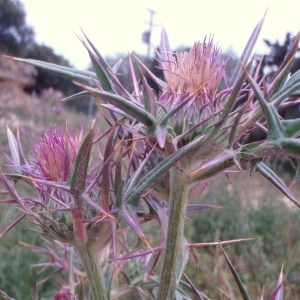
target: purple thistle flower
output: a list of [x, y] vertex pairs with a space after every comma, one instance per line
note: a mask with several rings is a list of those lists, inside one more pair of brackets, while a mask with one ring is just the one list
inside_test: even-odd
[[46, 180], [50, 181], [63, 182], [67, 181], [69, 176], [72, 172], [77, 154], [80, 146], [80, 139], [72, 132], [70, 132], [66, 129], [65, 131], [55, 126], [54, 126], [43, 135], [40, 142], [34, 145], [32, 150], [33, 162], [32, 170], [34, 175]]
[[64, 286], [63, 285], [57, 293], [55, 293], [55, 295], [50, 299], [55, 300], [74, 300], [76, 299], [74, 295], [70, 292], [69, 288], [68, 288]]
[[211, 38], [207, 43], [205, 39], [202, 43], [197, 41], [190, 50], [178, 53], [173, 55], [173, 60], [162, 62], [165, 78], [168, 84], [168, 92], [174, 95], [191, 94], [197, 94], [197, 101], [204, 105], [215, 96], [219, 84], [224, 74], [224, 63], [221, 58], [219, 49], [213, 44], [213, 40]]
[[[165, 78], [167, 85], [159, 96], [159, 101], [169, 110], [173, 108], [189, 98], [192, 98], [185, 106], [176, 113], [173, 119], [175, 127], [179, 125], [179, 134], [184, 128], [188, 128], [208, 118], [222, 107], [216, 97], [219, 85], [225, 74], [225, 64], [221, 57], [221, 53], [218, 48], [214, 45], [212, 39], [202, 41], [195, 43], [189, 51], [180, 52], [172, 55], [169, 52], [161, 62]], [[184, 121], [189, 124], [183, 125]]]

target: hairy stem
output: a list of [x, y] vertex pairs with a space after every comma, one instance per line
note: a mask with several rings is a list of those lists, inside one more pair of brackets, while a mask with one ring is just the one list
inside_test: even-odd
[[181, 275], [184, 262], [183, 255], [184, 221], [187, 195], [189, 190], [189, 185], [186, 180], [186, 178], [182, 176], [184, 174], [174, 166], [170, 170], [170, 193], [169, 202], [170, 200], [169, 215], [167, 237], [166, 245], [163, 260], [163, 264], [159, 288], [157, 298], [159, 300], [174, 299], [177, 283]]
[[101, 270], [99, 260], [100, 262], [98, 255], [90, 251], [88, 245], [85, 246], [87, 247], [82, 247], [81, 249], [77, 249], [78, 252], [81, 258], [81, 260], [90, 283], [93, 294], [93, 299], [98, 300], [106, 300], [108, 299], [101, 273]]

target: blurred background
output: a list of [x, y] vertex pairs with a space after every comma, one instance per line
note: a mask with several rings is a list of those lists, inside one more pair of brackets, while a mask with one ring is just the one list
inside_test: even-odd
[[[258, 59], [263, 58], [261, 74], [265, 75], [274, 72], [282, 61], [292, 38], [300, 30], [300, 4], [298, 0], [272, 1], [258, 0], [246, 1], [236, 0], [218, 1], [187, 0], [179, 2], [167, 0], [111, 1], [91, 0], [80, 1], [62, 0], [0, 0], [0, 154], [7, 153], [6, 125], [14, 132], [19, 130], [25, 153], [29, 153], [32, 143], [52, 124], [64, 125], [67, 119], [76, 129], [83, 124], [88, 125], [92, 117], [97, 117], [97, 111], [92, 98], [81, 99], [64, 104], [59, 100], [81, 90], [66, 78], [8, 59], [5, 55], [37, 59], [80, 69], [91, 69], [88, 56], [77, 35], [82, 36], [81, 28], [111, 65], [124, 57], [120, 70], [122, 83], [130, 90], [126, 56], [133, 51], [158, 76], [162, 76], [155, 55], [162, 26], [167, 29], [172, 49], [177, 50], [189, 49], [197, 39], [201, 41], [210, 34], [222, 50], [225, 59], [230, 58], [226, 72], [230, 74], [232, 67], [237, 61], [254, 27], [268, 9], [265, 22], [255, 50]], [[286, 276], [286, 299], [300, 299], [300, 239], [299, 212], [285, 203], [286, 199], [254, 173], [250, 181], [248, 173], [230, 178], [219, 177], [197, 201], [203, 203], [223, 205], [223, 210], [204, 212], [192, 217], [186, 228], [188, 238], [193, 242], [255, 237], [255, 242], [230, 247], [227, 251], [253, 297], [258, 299], [262, 293], [270, 296], [282, 265]], [[20, 241], [43, 246], [44, 242], [39, 235], [27, 230], [28, 226], [21, 224], [1, 239], [0, 264], [0, 288], [16, 299], [30, 299], [37, 290], [41, 299], [48, 299], [58, 283], [54, 274], [60, 270], [50, 269], [42, 270], [30, 266], [36, 263], [45, 263], [49, 259], [19, 246]], [[238, 299], [238, 293], [219, 248], [207, 248], [194, 255], [198, 257], [196, 272], [193, 260], [187, 274], [196, 279], [197, 287], [215, 299], [219, 298], [222, 290], [233, 299]], [[293, 170], [279, 159], [275, 164], [296, 195], [300, 196], [299, 182], [292, 181]], [[0, 205], [0, 233], [21, 213], [12, 208]], [[281, 113], [284, 118], [299, 117], [299, 105]], [[300, 69], [300, 62], [297, 57], [292, 69], [292, 73]], [[0, 155], [0, 166], [6, 165], [5, 155]], [[159, 93], [154, 83], [153, 88]]]

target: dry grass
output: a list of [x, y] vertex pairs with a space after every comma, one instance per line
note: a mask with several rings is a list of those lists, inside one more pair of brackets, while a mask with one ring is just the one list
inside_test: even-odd
[[[293, 205], [287, 204], [287, 199], [274, 187], [260, 175], [255, 173], [250, 177], [248, 173], [243, 174], [231, 174], [230, 181], [224, 176], [218, 176], [197, 202], [223, 205], [223, 210], [206, 210], [190, 216], [191, 220], [187, 227], [188, 236], [194, 242], [204, 242], [243, 238], [255, 238], [255, 241], [249, 241], [239, 245], [234, 245], [225, 247], [226, 252], [240, 275], [249, 293], [253, 299], [258, 299], [262, 294], [266, 300], [275, 287], [282, 265], [286, 276], [284, 294], [284, 299], [300, 299], [300, 260], [299, 256], [300, 246], [299, 240], [300, 230], [298, 225], [300, 220], [298, 209]], [[204, 292], [213, 299], [241, 299], [237, 286], [219, 247], [195, 249], [195, 254], [198, 259], [198, 265], [195, 269], [195, 262], [191, 256], [190, 260], [191, 264], [187, 271], [190, 277], [196, 281], [198, 288]], [[300, 196], [299, 183], [294, 185], [293, 189], [296, 195]], [[286, 174], [286, 181], [291, 181]]]

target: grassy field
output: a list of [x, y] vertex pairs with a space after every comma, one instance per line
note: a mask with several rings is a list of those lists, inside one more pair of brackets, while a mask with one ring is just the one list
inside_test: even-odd
[[[286, 199], [272, 186], [257, 174], [250, 177], [248, 173], [230, 176], [230, 182], [225, 176], [216, 178], [215, 182], [211, 184], [206, 193], [199, 199], [199, 203], [205, 203], [221, 205], [223, 209], [204, 211], [192, 216], [186, 231], [193, 242], [205, 242], [243, 238], [255, 238], [255, 240], [229, 246], [225, 248], [228, 255], [253, 299], [258, 299], [263, 293], [264, 299], [268, 299], [274, 289], [282, 266], [285, 274], [285, 299], [300, 299], [300, 260], [299, 256], [300, 246], [300, 230], [298, 225], [300, 221], [299, 211], [294, 207], [290, 206]], [[198, 287], [209, 295], [213, 299], [241, 299], [238, 290], [219, 247], [206, 247], [195, 251], [198, 258], [198, 268], [189, 269], [191, 278], [197, 278]], [[300, 188], [295, 186], [294, 191], [299, 197]]]

